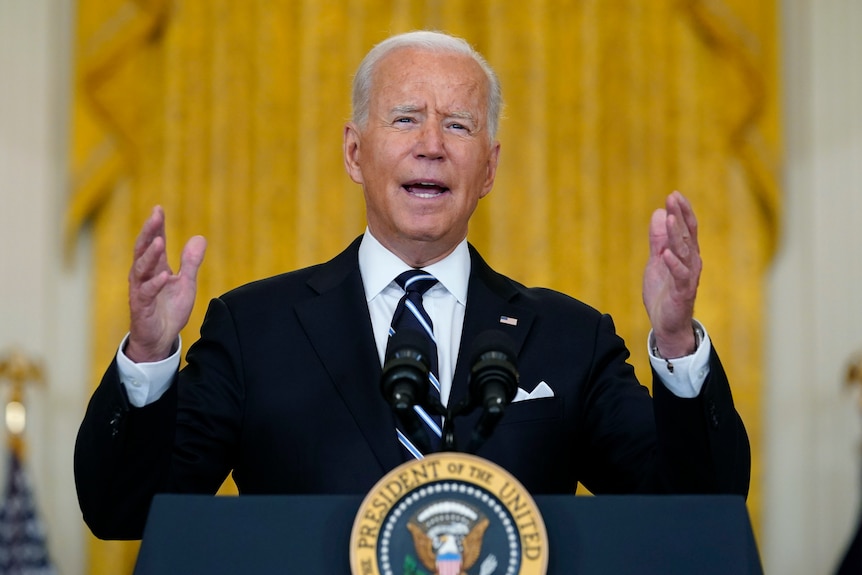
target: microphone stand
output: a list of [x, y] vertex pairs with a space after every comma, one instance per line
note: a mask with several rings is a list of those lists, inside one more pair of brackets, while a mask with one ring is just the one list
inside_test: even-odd
[[437, 415], [443, 416], [441, 443], [438, 452], [453, 452], [458, 451], [456, 444], [454, 421], [456, 416], [462, 414], [464, 406], [463, 403], [454, 407], [442, 405], [440, 401], [435, 399], [433, 403], [429, 405], [430, 411]]
[[440, 451], [456, 452], [459, 451], [456, 441], [455, 432], [455, 421], [456, 417], [468, 414], [473, 411], [474, 407], [467, 398], [454, 406], [439, 406], [439, 414], [443, 416], [442, 434]]
[[[466, 452], [474, 455], [489, 437], [504, 414], [507, 403], [501, 403], [489, 406], [481, 403], [477, 405], [468, 398], [453, 406], [443, 406], [439, 399], [425, 406], [428, 412], [443, 417], [441, 442], [438, 452], [458, 452], [455, 431], [455, 418], [470, 414], [478, 407], [482, 406], [482, 413], [473, 430], [469, 444]], [[396, 413], [402, 416], [402, 421], [407, 420], [414, 425], [408, 425], [409, 429], [405, 429], [411, 438], [416, 438], [420, 444], [427, 444], [421, 433], [426, 432], [416, 419], [411, 406], [410, 411], [399, 411], [396, 407]]]
[[482, 413], [473, 430], [467, 452], [475, 454], [490, 436], [504, 414], [506, 405], [512, 401], [517, 385], [518, 374], [514, 362], [513, 346], [507, 336], [501, 332], [491, 331], [485, 332], [477, 338], [478, 353], [474, 353], [467, 397], [457, 404], [444, 406], [438, 397], [428, 397], [428, 375], [429, 367], [427, 345], [423, 338], [409, 331], [397, 332], [389, 342], [381, 380], [381, 390], [400, 420], [404, 431], [423, 453], [428, 453], [429, 437], [427, 431], [420, 423], [412, 407], [419, 404], [430, 414], [439, 415], [443, 417], [439, 452], [456, 452], [455, 418], [470, 413], [477, 407], [482, 406]]
[[440, 451], [446, 451], [451, 452], [458, 451], [456, 445], [454, 419], [455, 421], [456, 410], [450, 407], [447, 407], [444, 414], [441, 443], [441, 447]]

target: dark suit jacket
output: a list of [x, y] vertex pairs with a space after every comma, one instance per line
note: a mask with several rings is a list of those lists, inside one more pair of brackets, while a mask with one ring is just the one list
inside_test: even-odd
[[[330, 262], [245, 285], [211, 301], [199, 339], [188, 351], [187, 363], [166, 395], [150, 407], [130, 408], [113, 363], [93, 396], [78, 435], [75, 456], [76, 484], [85, 520], [97, 537], [140, 538], [152, 494], [161, 491], [214, 493], [231, 470], [241, 493], [365, 493], [388, 471], [404, 461], [390, 408], [379, 392], [381, 370], [359, 271], [358, 240]], [[611, 318], [559, 292], [523, 286], [493, 271], [471, 246], [472, 267], [461, 347], [450, 397], [456, 402], [467, 394], [470, 342], [486, 329], [506, 330], [516, 344], [521, 387], [528, 391], [544, 380], [556, 396], [511, 404], [493, 435], [477, 453], [509, 470], [534, 494], [573, 493], [579, 480], [594, 493], [699, 492], [747, 493], [751, 457], [745, 430], [735, 410], [725, 373], [713, 351], [710, 375], [699, 398], [678, 399], [657, 382], [653, 398], [636, 380], [624, 342], [616, 335]], [[456, 438], [466, 446], [478, 413], [456, 422]], [[500, 324], [501, 315], [518, 319], [516, 326]]]

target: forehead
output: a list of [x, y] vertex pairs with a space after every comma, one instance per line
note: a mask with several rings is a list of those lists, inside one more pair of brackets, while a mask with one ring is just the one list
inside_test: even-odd
[[390, 53], [379, 62], [374, 72], [371, 94], [372, 105], [425, 104], [426, 98], [433, 98], [436, 105], [485, 108], [488, 90], [487, 78], [479, 64], [468, 55], [449, 52], [436, 52], [413, 48], [401, 48]]

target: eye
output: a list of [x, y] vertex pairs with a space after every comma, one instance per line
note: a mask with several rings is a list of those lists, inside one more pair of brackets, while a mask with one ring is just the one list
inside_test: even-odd
[[460, 132], [467, 133], [467, 134], [471, 133], [471, 129], [469, 125], [464, 123], [458, 122], [451, 122], [448, 126], [449, 129]]
[[413, 123], [414, 119], [410, 117], [399, 117], [395, 119], [394, 123], [399, 123], [406, 124]]

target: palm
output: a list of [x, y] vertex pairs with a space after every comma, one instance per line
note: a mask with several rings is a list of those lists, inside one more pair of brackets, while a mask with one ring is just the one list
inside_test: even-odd
[[196, 274], [205, 254], [206, 242], [200, 235], [190, 238], [183, 250], [179, 272], [174, 274], [167, 262], [163, 211], [157, 206], [144, 226], [136, 242], [134, 262], [129, 275], [129, 300], [131, 320], [129, 342], [126, 353], [134, 361], [154, 361], [163, 359], [169, 355], [180, 331], [187, 323], [194, 305], [196, 293]]

